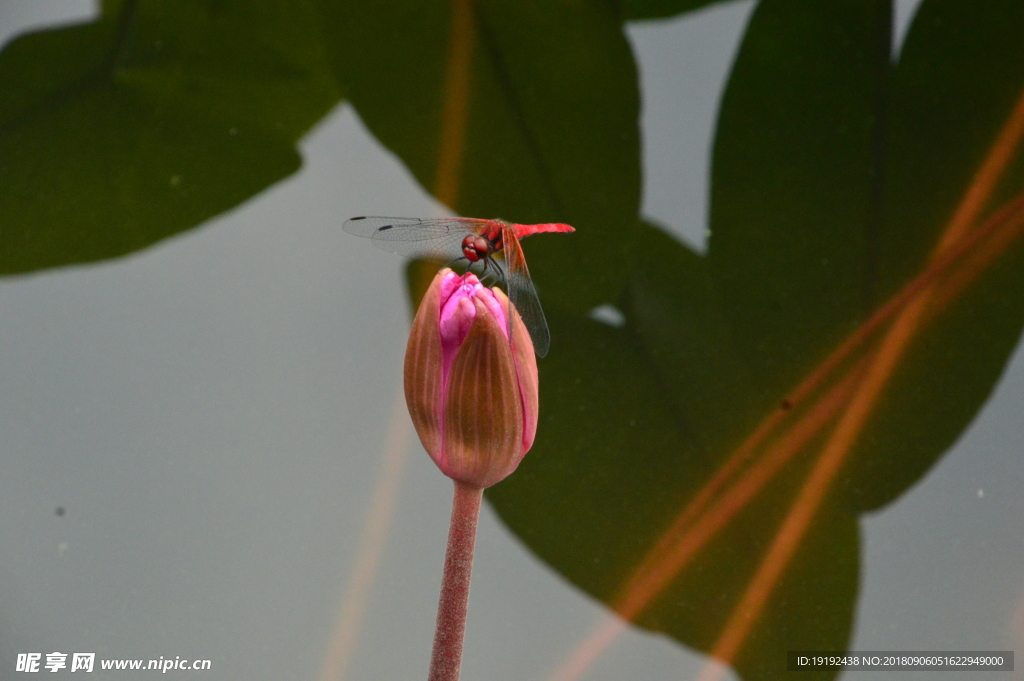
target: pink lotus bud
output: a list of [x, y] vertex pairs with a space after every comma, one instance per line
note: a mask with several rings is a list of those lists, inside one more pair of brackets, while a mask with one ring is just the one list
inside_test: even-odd
[[407, 405], [422, 444], [443, 473], [456, 480], [477, 487], [490, 487], [514, 471], [534, 441], [538, 415], [538, 374], [532, 341], [518, 314], [507, 315], [509, 300], [499, 288], [486, 289], [474, 274], [458, 275], [446, 267], [435, 277], [421, 303], [412, 326], [406, 354], [404, 376]]

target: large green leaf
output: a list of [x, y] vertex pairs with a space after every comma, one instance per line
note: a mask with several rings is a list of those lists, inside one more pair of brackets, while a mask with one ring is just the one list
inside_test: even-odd
[[[893, 82], [887, 135], [883, 227], [878, 237], [875, 291], [883, 299], [922, 269], [1024, 89], [1024, 4], [1010, 0], [990, 3], [982, 13], [954, 0], [929, 0], [921, 5], [905, 42]], [[993, 389], [1024, 327], [1024, 252], [1019, 245], [1008, 252], [961, 299], [922, 334], [891, 383], [875, 418], [844, 479], [854, 507], [865, 511], [889, 502], [923, 475], [934, 462], [962, 434]], [[989, 203], [990, 209], [1024, 189], [1024, 156], [1018, 150]]]
[[857, 0], [776, 2], [769, 0], [756, 9], [723, 99], [715, 145], [711, 197], [710, 266], [726, 317], [736, 333], [740, 354], [750, 366], [766, 405], [776, 405], [779, 397], [865, 316], [865, 279], [870, 276], [872, 223], [879, 219], [873, 185], [881, 160], [874, 137], [888, 69], [890, 24], [874, 6], [882, 3]]
[[[592, 321], [552, 315], [553, 334], [573, 339], [573, 353], [553, 356], [541, 363], [541, 420], [537, 442], [516, 473], [486, 493], [503, 519], [538, 555], [591, 595], [614, 607], [636, 567], [686, 505], [699, 493], [732, 450], [727, 447], [758, 414], [753, 408], [751, 379], [735, 351], [736, 344], [721, 315], [706, 261], [650, 227], [643, 234], [643, 242], [661, 254], [661, 268], [636, 272], [626, 308], [627, 326], [616, 331]], [[830, 508], [814, 525], [737, 664], [746, 678], [773, 678], [782, 659], [772, 651], [791, 649], [795, 638], [803, 649], [840, 649], [849, 634], [858, 581], [857, 517], [842, 508]], [[813, 458], [805, 454], [791, 464], [725, 527], [634, 622], [694, 647], [710, 649], [766, 550]], [[820, 671], [807, 678], [832, 678]]]
[[[139, 0], [131, 19], [115, 79], [161, 102], [171, 102], [197, 115], [219, 120], [235, 129], [240, 136], [252, 132], [273, 134], [294, 144], [339, 100], [333, 73], [327, 68], [320, 24], [319, 3], [315, 0], [280, 2], [276, 0], [194, 0], [171, 3], [148, 0]], [[110, 7], [121, 6], [123, 1], [107, 2]]]
[[[553, 536], [588, 534], [588, 525], [572, 519], [602, 516], [601, 537], [604, 544], [624, 548], [599, 558], [618, 590], [683, 508], [704, 488], [747, 433], [780, 403], [793, 383], [857, 323], [864, 311], [864, 231], [873, 212], [873, 179], [877, 160], [873, 123], [880, 79], [886, 77], [889, 24], [878, 20], [878, 9], [857, 2], [827, 3], [762, 2], [752, 19], [723, 102], [715, 151], [710, 254], [702, 259], [669, 239], [645, 232], [642, 242], [658, 257], [657, 266], [636, 271], [626, 303], [627, 332], [650, 358], [638, 368], [664, 387], [639, 394], [612, 388], [613, 404], [675, 405], [680, 426], [697, 446], [651, 453], [643, 440], [622, 450], [600, 447], [587, 453], [591, 466], [619, 471], [631, 464], [597, 493], [567, 483], [547, 486], [535, 475], [513, 476], [488, 495], [502, 515], [521, 536], [539, 535], [537, 526], [523, 526], [513, 509], [530, 505], [537, 517], [555, 517], [572, 525]], [[745, 679], [776, 678], [783, 669], [778, 651], [790, 649], [843, 649], [849, 634], [858, 581], [856, 516], [832, 505], [819, 514], [734, 663]], [[710, 651], [762, 560], [815, 458], [806, 450], [759, 490], [635, 621], [696, 647]], [[614, 605], [617, 590], [592, 588], [579, 574], [594, 571], [592, 555], [567, 549], [567, 543], [556, 541], [537, 549], [547, 560], [594, 595]], [[638, 488], [661, 504], [621, 505], [622, 487]], [[647, 475], [661, 458], [677, 459], [678, 475]], [[635, 520], [617, 530], [615, 519], [645, 513], [647, 531], [637, 533]], [[551, 458], [543, 425], [537, 440], [538, 458]], [[541, 503], [547, 497], [559, 499], [558, 508], [578, 507], [573, 517]], [[610, 362], [589, 362], [597, 372], [609, 371]], [[553, 447], [569, 446], [556, 432]], [[832, 678], [832, 672], [818, 671], [814, 678]]]
[[684, 498], [685, 490], [663, 484], [665, 480], [691, 480], [690, 470], [700, 457], [678, 455], [695, 449], [674, 403], [649, 399], [663, 389], [626, 332], [552, 308], [548, 312], [554, 335], [572, 339], [572, 352], [552, 353], [540, 366], [541, 403], [540, 438], [515, 474], [487, 492], [505, 520], [535, 552], [588, 592], [606, 600], [612, 599], [630, 567], [621, 557], [635, 552], [637, 546], [653, 540], [659, 528], [650, 521], [666, 506], [673, 507]]
[[317, 15], [311, 2], [196, 2], [107, 2], [102, 19], [92, 24], [27, 35], [9, 44], [0, 56], [0, 207], [0, 273], [10, 274], [119, 256], [191, 228], [249, 198], [300, 167], [294, 142], [337, 101], [332, 75], [324, 68], [315, 28]]
[[570, 238], [543, 237], [544, 245], [524, 243], [532, 271], [545, 303], [566, 305], [581, 311], [615, 298], [625, 285], [625, 266], [631, 251], [640, 194], [638, 118], [639, 107], [635, 68], [613, 3], [606, 1], [579, 3], [524, 3], [513, 0], [491, 0], [469, 3], [471, 17], [467, 29], [453, 33], [452, 8], [459, 3], [399, 0], [371, 4], [349, 0], [328, 1], [329, 36], [340, 81], [368, 128], [404, 161], [426, 190], [436, 191], [444, 130], [448, 67], [450, 57], [460, 43], [469, 45], [466, 118], [456, 184], [456, 196], [441, 195], [458, 213], [479, 217], [501, 217], [518, 222], [571, 222], [579, 231]]
[[[535, 447], [516, 474], [487, 493], [504, 520], [546, 561], [595, 597], [614, 607], [631, 575], [683, 508], [695, 498], [759, 422], [788, 411], [790, 391], [881, 305], [920, 273], [1024, 86], [1024, 6], [1007, 1], [982, 14], [952, 0], [924, 0], [897, 65], [890, 62], [891, 3], [763, 0], [752, 19], [722, 103], [714, 153], [710, 249], [704, 259], [654, 230], [640, 231], [646, 253], [657, 253], [657, 265], [634, 270], [626, 294], [616, 301], [625, 312], [626, 325], [594, 343], [576, 322], [555, 318], [559, 336], [572, 334], [575, 357], [543, 362], [541, 426]], [[732, 663], [745, 680], [788, 678], [781, 651], [799, 649], [842, 650], [847, 644], [859, 581], [857, 515], [898, 497], [932, 465], [964, 430], [990, 393], [1024, 326], [1024, 246], [1012, 246], [959, 296], [920, 327], [833, 485]], [[760, 486], [635, 621], [689, 645], [711, 651], [821, 453], [825, 436], [817, 435]], [[676, 437], [652, 425], [631, 443], [604, 442], [638, 411], [674, 419]], [[989, 204], [989, 210], [1024, 190], [1019, 150]], [[601, 417], [567, 425], [580, 407]], [[564, 402], [564, 389], [574, 380], [581, 393]], [[798, 404], [788, 423], [806, 414]], [[870, 356], [870, 343], [852, 357]], [[834, 678], [828, 670], [812, 677]]]
[[299, 168], [299, 158], [288, 143], [265, 135], [231, 136], [222, 124], [195, 118], [173, 107], [163, 108], [126, 89], [108, 85], [76, 96], [52, 115], [36, 116], [0, 138], [0, 205], [4, 206], [0, 235], [0, 272], [11, 274], [114, 257], [141, 249], [161, 239], [191, 228], [241, 202]]
[[712, 278], [708, 259], [696, 254], [653, 227], [646, 225], [642, 238], [645, 247], [659, 254], [658, 266], [638, 269], [633, 274], [626, 305], [626, 312], [632, 329], [648, 354], [649, 366], [671, 396], [692, 435], [701, 446], [701, 458], [706, 461], [708, 472], [717, 464], [716, 459], [727, 452], [737, 435], [752, 427], [763, 414], [755, 397], [757, 385], [744, 358], [740, 344], [723, 313], [721, 300]]

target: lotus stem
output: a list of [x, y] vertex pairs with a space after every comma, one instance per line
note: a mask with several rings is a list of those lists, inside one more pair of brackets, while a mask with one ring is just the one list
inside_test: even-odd
[[438, 610], [434, 643], [428, 681], [458, 681], [460, 672], [477, 524], [484, 489], [455, 480], [454, 485], [454, 495], [448, 542]]

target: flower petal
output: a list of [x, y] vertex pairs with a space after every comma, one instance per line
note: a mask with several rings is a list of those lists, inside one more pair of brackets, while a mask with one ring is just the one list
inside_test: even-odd
[[[539, 412], [539, 383], [537, 359], [531, 337], [517, 310], [513, 307], [510, 317], [512, 328], [511, 348], [516, 369], [523, 414], [523, 432], [521, 458], [528, 452], [534, 441], [537, 429]], [[500, 289], [494, 289], [503, 306], [507, 308], [510, 303]]]
[[404, 384], [406, 400], [410, 415], [425, 450], [440, 467], [444, 468], [442, 441], [442, 353], [438, 322], [440, 314], [440, 292], [443, 275], [451, 270], [446, 269], [435, 276], [420, 305], [413, 323], [407, 346], [404, 368]]
[[467, 336], [478, 311], [470, 298], [457, 294], [441, 307], [439, 326], [443, 360], [443, 375], [447, 376], [455, 356]]
[[509, 342], [503, 332], [501, 322], [488, 312], [484, 302], [474, 297], [477, 312], [474, 322], [452, 365], [448, 386], [444, 420], [445, 439], [443, 456], [448, 465], [441, 469], [449, 476], [466, 483], [481, 487], [491, 486], [512, 472], [521, 458], [523, 433], [523, 413], [518, 380]]

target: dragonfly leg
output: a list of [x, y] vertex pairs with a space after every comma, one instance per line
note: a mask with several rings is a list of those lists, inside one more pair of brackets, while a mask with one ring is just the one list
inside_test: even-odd
[[[463, 255], [454, 259], [447, 263], [444, 267], [451, 268], [455, 265], [460, 263], [464, 261], [468, 263], [468, 261]], [[471, 266], [470, 262], [468, 268], [467, 266], [467, 270], [468, 272]]]
[[483, 261], [483, 268], [481, 274], [481, 278], [486, 277], [491, 281], [496, 283], [501, 280], [500, 271], [494, 264], [490, 258], [485, 258]]
[[505, 272], [492, 260], [488, 257], [488, 263], [490, 267], [491, 276], [495, 282], [507, 286], [507, 282]]

